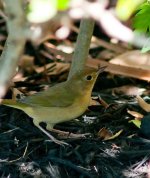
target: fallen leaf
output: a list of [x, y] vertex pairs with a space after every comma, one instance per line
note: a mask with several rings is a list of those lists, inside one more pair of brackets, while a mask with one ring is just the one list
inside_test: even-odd
[[146, 111], [146, 112], [150, 112], [150, 104], [149, 104], [143, 100], [140, 96], [137, 96], [138, 103], [142, 109]]
[[104, 127], [98, 132], [97, 136], [98, 134], [98, 137], [104, 140], [105, 140], [113, 136], [113, 135], [109, 130]]
[[143, 91], [146, 91], [146, 89], [137, 87], [136, 86], [128, 85], [124, 85], [126, 86], [117, 87], [113, 89], [114, 93], [119, 94], [131, 95], [134, 96], [141, 95], [145, 92]]
[[102, 66], [106, 66], [108, 67], [104, 70], [107, 72], [114, 73], [112, 74], [117, 74], [130, 77], [137, 78], [143, 80], [150, 81], [150, 69], [149, 71], [150, 67], [149, 69], [145, 69], [132, 67], [123, 66], [116, 64], [109, 63], [109, 62], [98, 59], [88, 59], [87, 64], [87, 65], [91, 67], [96, 68], [100, 65]]
[[127, 110], [127, 114], [128, 113], [134, 117], [138, 120], [141, 120], [144, 116], [138, 112], [129, 110]]
[[98, 136], [102, 139], [105, 140], [105, 141], [114, 139], [118, 137], [123, 131], [123, 129], [122, 129], [116, 133], [114, 134], [104, 127], [98, 132]]
[[135, 111], [127, 110], [128, 113], [134, 117], [136, 117], [134, 119], [129, 121], [129, 123], [133, 123], [136, 127], [140, 128], [141, 124], [141, 120], [144, 116], [141, 114]]
[[111, 140], [117, 138], [123, 131], [123, 129], [122, 129], [116, 133], [112, 136], [103, 140], [107, 141], [105, 140]]
[[117, 57], [114, 58], [110, 60], [110, 63], [117, 64], [119, 65], [133, 67], [135, 68], [148, 69], [149, 71], [150, 67], [150, 54], [148, 53], [141, 53], [141, 51], [139, 50], [131, 50], [133, 51], [129, 51], [117, 56]]
[[45, 69], [44, 68], [44, 67], [38, 67], [34, 70], [38, 73], [42, 73], [44, 70], [48, 71], [47, 72], [47, 75], [56, 75], [57, 73], [57, 75], [62, 73], [63, 72], [68, 71], [70, 66], [70, 64], [69, 63], [65, 63], [55, 62], [55, 64], [53, 63], [46, 64], [45, 67]]
[[[89, 66], [97, 69], [99, 65], [103, 66], [107, 66], [108, 67], [104, 70], [106, 71], [115, 74], [123, 75], [126, 76], [136, 78], [143, 80], [150, 81], [150, 67], [147, 68], [149, 69], [144, 69], [139, 67], [139, 68], [123, 66], [121, 65], [115, 64], [105, 61], [104, 61], [100, 59], [89, 58], [87, 62], [87, 66]], [[56, 49], [57, 48], [52, 48], [50, 44], [48, 43], [44, 43], [44, 45], [47, 49], [47, 50], [55, 55], [58, 54], [64, 57], [65, 61], [70, 62], [72, 58], [72, 54], [68, 54]]]
[[129, 123], [132, 123], [139, 128], [140, 128], [141, 124], [141, 121], [137, 119], [133, 119], [135, 120], [130, 120]]

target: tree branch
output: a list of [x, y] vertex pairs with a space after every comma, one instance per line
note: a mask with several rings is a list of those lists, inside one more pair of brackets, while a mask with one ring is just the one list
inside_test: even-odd
[[6, 87], [7, 87], [9, 81], [10, 81], [14, 74], [19, 60], [23, 52], [26, 40], [25, 34], [24, 30], [26, 25], [26, 20], [24, 11], [23, 6], [23, 1], [21, 0], [5, 0], [5, 5], [4, 3], [5, 11], [6, 13], [8, 18], [6, 19], [8, 31], [8, 37], [5, 44], [4, 49], [0, 58], [0, 98], [3, 97], [6, 91]]
[[80, 71], [84, 70], [88, 56], [89, 50], [91, 39], [93, 32], [94, 24], [94, 20], [90, 19], [82, 19], [81, 22], [80, 27], [80, 31], [78, 35], [75, 49], [72, 61], [71, 68], [69, 74], [68, 79], [70, 79], [72, 75], [78, 71]]

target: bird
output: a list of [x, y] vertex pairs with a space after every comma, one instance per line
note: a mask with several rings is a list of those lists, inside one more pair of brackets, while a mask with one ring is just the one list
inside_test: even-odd
[[46, 129], [50, 131], [52, 131], [54, 126], [59, 123], [67, 121], [69, 121], [78, 117], [84, 113], [88, 107], [90, 103], [92, 90], [99, 74], [103, 72], [106, 67], [107, 66], [102, 66], [104, 67], [101, 67], [97, 70], [90, 67], [86, 67], [83, 71], [78, 71], [73, 74], [69, 79], [64, 82], [59, 83], [53, 86], [48, 88], [48, 89], [29, 96], [23, 98], [18, 100], [8, 99], [3, 99], [1, 104], [4, 105], [11, 107], [16, 108], [23, 111], [29, 116], [33, 118], [33, 122], [35, 126], [36, 126], [47, 135], [50, 139], [56, 143], [60, 144], [64, 144], [65, 142], [56, 139], [43, 128], [39, 125], [42, 122], [46, 123]]

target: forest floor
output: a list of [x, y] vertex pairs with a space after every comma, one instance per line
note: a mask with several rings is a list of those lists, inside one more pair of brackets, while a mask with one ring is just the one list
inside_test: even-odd
[[[78, 118], [71, 121], [56, 125], [55, 128], [63, 131], [67, 131], [70, 133], [81, 134], [90, 133], [86, 136], [81, 138], [72, 138], [52, 133], [57, 139], [65, 141], [69, 145], [59, 145], [53, 142], [33, 124], [32, 119], [28, 117], [25, 113], [19, 110], [0, 105], [0, 177], [8, 177], [15, 178], [20, 177], [24, 178], [37, 177], [44, 178], [48, 177], [57, 178], [84, 178], [88, 177], [93, 178], [141, 178], [150, 177], [150, 143], [148, 132], [137, 127], [129, 121], [135, 120], [134, 111], [138, 115], [142, 114], [142, 117], [150, 117], [149, 114], [142, 109], [137, 102], [136, 95], [143, 95], [147, 102], [149, 102], [149, 86], [148, 82], [135, 78], [114, 74], [108, 70], [103, 72], [98, 78], [92, 93], [93, 101], [85, 113]], [[69, 50], [72, 52], [74, 46], [73, 41], [76, 37], [73, 32], [68, 39], [64, 41], [54, 39], [50, 39], [39, 46], [34, 46], [27, 42], [25, 53], [20, 62], [18, 72], [14, 78], [5, 98], [10, 98], [14, 96], [20, 97], [20, 93], [24, 95], [30, 95], [34, 93], [45, 89], [49, 86], [54, 85], [67, 79], [70, 63], [68, 55], [66, 51]], [[116, 53], [117, 49], [111, 50], [96, 45], [90, 47], [90, 57], [98, 59], [107, 59], [117, 55]], [[1, 35], [1, 45], [3, 46], [6, 37], [4, 28]], [[108, 38], [105, 42], [109, 45]], [[123, 49], [129, 50], [125, 46]], [[145, 129], [149, 129], [146, 124]], [[114, 47], [121, 46], [119, 44]], [[65, 52], [61, 52], [62, 48]]]

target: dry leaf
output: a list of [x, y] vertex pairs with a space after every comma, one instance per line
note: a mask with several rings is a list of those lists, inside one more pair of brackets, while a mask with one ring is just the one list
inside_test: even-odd
[[[110, 72], [114, 74], [117, 74], [126, 76], [136, 78], [143, 80], [150, 81], [150, 68], [146, 69], [137, 68], [133, 67], [122, 66], [117, 64], [113, 64], [99, 59], [93, 59], [89, 58], [87, 62], [87, 66], [89, 66], [97, 69], [99, 65], [104, 66], [109, 66], [104, 70]], [[58, 54], [64, 57], [65, 61], [71, 61], [72, 57], [72, 54], [68, 54], [56, 49], [51, 47], [49, 43], [44, 43], [44, 45], [47, 49], [47, 50], [55, 55]]]
[[131, 115], [135, 117], [134, 119], [129, 121], [129, 123], [133, 123], [136, 127], [140, 128], [141, 124], [141, 120], [144, 116], [141, 114], [135, 111], [133, 111], [127, 110], [127, 112]]
[[116, 57], [111, 60], [110, 59], [110, 63], [117, 64], [121, 65], [126, 66], [137, 68], [146, 69], [150, 70], [150, 54], [148, 53], [141, 53], [141, 51], [139, 50], [131, 50], [133, 51], [129, 51], [122, 54]]
[[135, 111], [127, 110], [127, 114], [128, 113], [134, 117], [138, 120], [141, 120], [144, 116], [141, 114]]
[[143, 69], [132, 67], [122, 66], [117, 64], [113, 64], [99, 59], [88, 59], [87, 64], [87, 65], [91, 67], [96, 68], [100, 65], [102, 66], [106, 66], [108, 67], [104, 70], [110, 72], [114, 74], [117, 74], [130, 77], [136, 78], [148, 81], [150, 81], [150, 70], [148, 69]]
[[97, 136], [98, 134], [98, 138], [99, 137], [104, 140], [105, 140], [113, 136], [113, 135], [109, 130], [104, 127], [98, 132]]
[[104, 140], [106, 141], [107, 140], [111, 140], [117, 138], [123, 131], [123, 129], [120, 130], [112, 136]]
[[150, 112], [150, 104], [149, 104], [143, 100], [140, 96], [137, 96], [137, 99], [139, 104], [141, 108], [147, 112]]
[[45, 65], [45, 69], [44, 67], [38, 67], [35, 69], [37, 73], [41, 73], [42, 72], [46, 69], [47, 73], [47, 75], [53, 75], [60, 74], [61, 73], [69, 70], [70, 64], [66, 63], [54, 62], [56, 63], [50, 63]]
[[123, 131], [123, 129], [114, 134], [112, 134], [109, 130], [104, 127], [98, 132], [98, 136], [104, 140], [106, 141], [107, 140], [111, 140], [117, 138]]
[[125, 86], [117, 87], [113, 89], [114, 93], [119, 94], [132, 95], [133, 97], [133, 95], [137, 96], [138, 95], [142, 95], [143, 93], [146, 89], [137, 87], [136, 86], [126, 85]]

